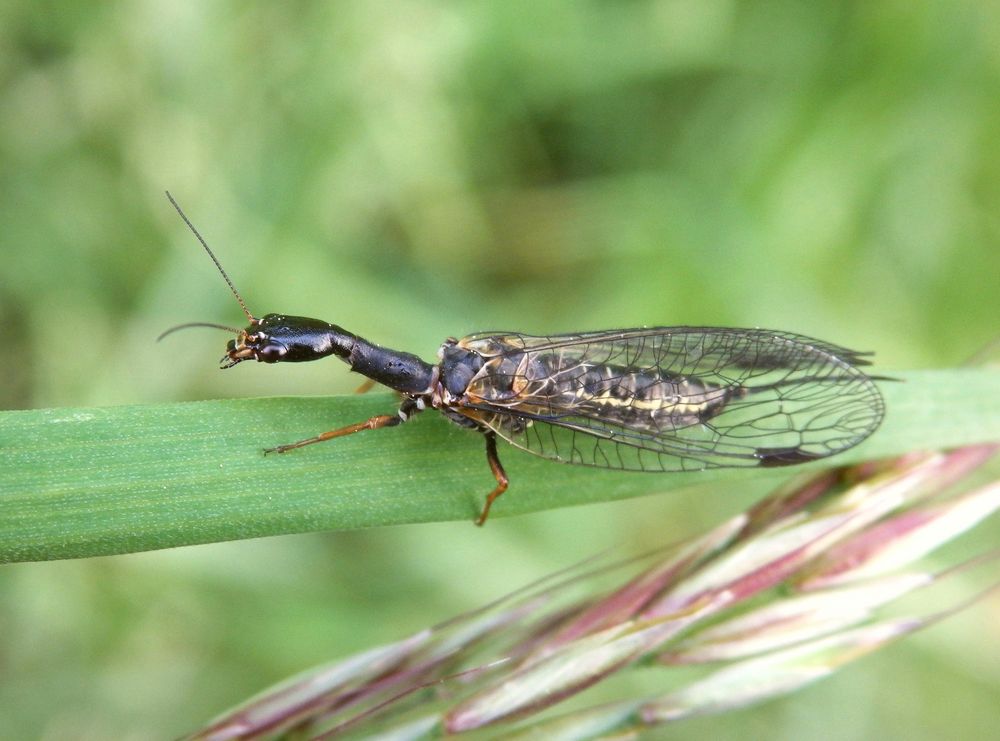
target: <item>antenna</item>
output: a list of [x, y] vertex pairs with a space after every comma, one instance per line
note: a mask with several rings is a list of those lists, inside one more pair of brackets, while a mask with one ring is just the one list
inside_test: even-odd
[[249, 311], [244, 301], [228, 275], [215, 255], [209, 247], [206, 241], [194, 226], [169, 191], [165, 191], [167, 197], [170, 202], [188, 227], [196, 237], [204, 248], [229, 286], [232, 292], [238, 301], [243, 311], [252, 324], [256, 324], [257, 320]]
[[161, 333], [156, 339], [157, 343], [167, 336], [179, 330], [192, 327], [207, 327], [225, 330], [237, 334], [241, 331], [237, 328], [215, 323], [203, 322], [191, 322], [174, 326]]

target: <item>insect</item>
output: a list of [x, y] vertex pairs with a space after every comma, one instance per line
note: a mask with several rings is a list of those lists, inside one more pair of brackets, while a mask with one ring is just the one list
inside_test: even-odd
[[276, 454], [365, 430], [397, 426], [428, 407], [439, 410], [449, 421], [484, 434], [488, 463], [496, 481], [475, 523], [484, 524], [496, 499], [507, 490], [509, 481], [497, 453], [497, 437], [542, 458], [601, 468], [651, 472], [691, 471], [729, 467], [774, 467], [804, 463], [837, 454], [861, 442], [876, 430], [884, 416], [884, 403], [876, 384], [858, 367], [868, 365], [867, 354], [788, 332], [714, 327], [654, 327], [540, 336], [511, 332], [485, 332], [443, 342], [433, 365], [412, 354], [383, 348], [336, 325], [317, 319], [279, 314], [254, 317], [215, 255], [169, 192], [168, 199], [207, 252], [232, 291], [250, 324], [246, 329], [201, 322], [178, 325], [162, 335], [190, 326], [209, 326], [235, 332], [219, 365], [225, 370], [250, 359], [266, 363], [314, 361], [332, 354], [372, 381], [396, 390], [403, 398], [397, 411], [264, 451]]

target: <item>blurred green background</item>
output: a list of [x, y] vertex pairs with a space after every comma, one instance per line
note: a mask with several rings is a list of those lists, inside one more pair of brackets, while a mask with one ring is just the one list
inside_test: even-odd
[[[0, 408], [103, 405], [239, 396], [348, 393], [359, 383], [337, 362], [217, 371], [226, 335], [201, 329], [153, 343], [164, 327], [193, 319], [243, 324], [233, 296], [162, 195], [169, 188], [210, 242], [255, 314], [277, 311], [323, 317], [380, 343], [431, 358], [443, 338], [491, 328], [543, 333], [647, 324], [724, 324], [782, 328], [877, 352], [881, 369], [954, 366], [996, 335], [1000, 300], [1000, 5], [980, 2], [628, 2], [72, 3], [7, 1], [0, 6], [0, 379]], [[0, 738], [154, 739], [176, 736], [270, 683], [315, 663], [399, 638], [613, 544], [646, 547], [696, 532], [750, 504], [764, 490], [757, 486], [600, 505], [490, 522], [486, 528], [448, 524], [269, 539], [87, 561], [5, 566], [0, 572]], [[782, 703], [671, 728], [671, 737], [962, 738], [1000, 727], [1000, 602], [994, 600]], [[671, 687], [670, 672], [646, 672], [634, 681], [643, 692]], [[530, 496], [530, 481], [517, 481], [508, 496]], [[956, 581], [948, 604], [971, 592]]]

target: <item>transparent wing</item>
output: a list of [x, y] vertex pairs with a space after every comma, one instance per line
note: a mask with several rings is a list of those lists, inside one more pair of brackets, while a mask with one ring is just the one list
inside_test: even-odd
[[461, 408], [457, 409], [518, 447], [542, 457], [577, 464], [637, 471], [686, 471], [721, 467], [789, 465], [833, 455], [859, 443], [877, 428], [884, 414], [883, 400], [874, 382], [857, 367], [868, 364], [862, 353], [790, 333], [751, 329], [679, 327], [638, 329], [543, 337], [506, 333], [484, 333], [465, 338], [459, 344], [487, 358], [483, 371], [471, 382]]

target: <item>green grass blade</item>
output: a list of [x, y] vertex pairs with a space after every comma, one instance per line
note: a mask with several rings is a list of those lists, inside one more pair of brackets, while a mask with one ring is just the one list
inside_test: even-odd
[[[277, 534], [444, 520], [472, 521], [493, 484], [479, 436], [451, 425], [431, 411], [400, 428], [366, 432], [281, 455], [262, 456], [261, 449], [394, 410], [397, 401], [388, 394], [364, 396], [266, 398], [104, 408], [0, 412], [0, 562], [95, 556]], [[889, 411], [882, 428], [865, 444], [813, 468], [899, 454], [916, 449], [937, 449], [1000, 440], [1000, 371], [963, 369], [898, 374], [901, 383], [881, 383]], [[647, 475], [602, 471], [547, 462], [504, 446], [499, 451], [513, 483], [495, 508], [492, 517], [653, 493], [727, 477], [788, 475], [791, 470], [732, 470], [707, 473]]]

